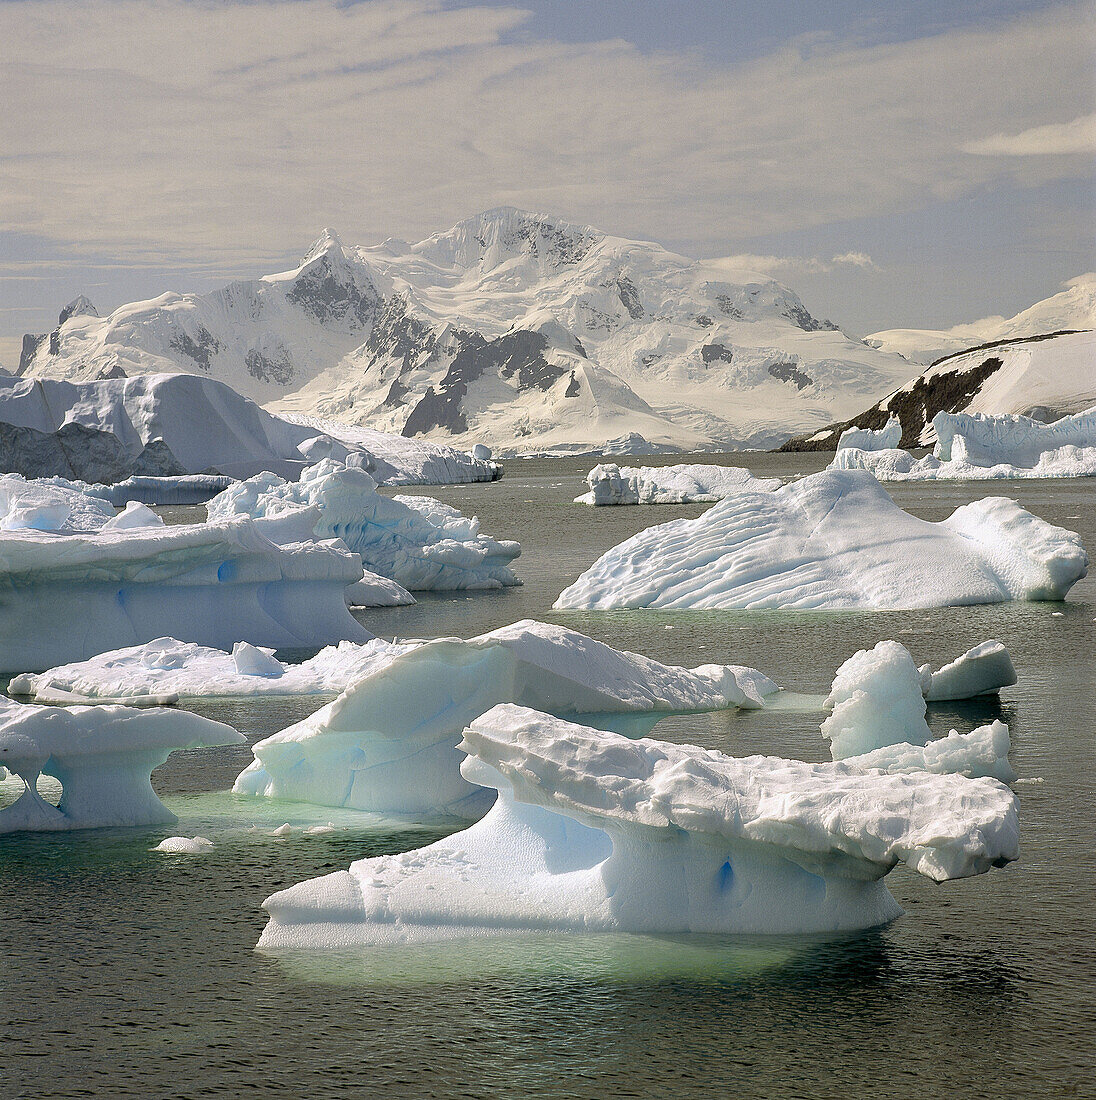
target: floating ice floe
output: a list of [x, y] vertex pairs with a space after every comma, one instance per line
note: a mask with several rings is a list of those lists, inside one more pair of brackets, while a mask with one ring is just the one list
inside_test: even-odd
[[864, 435], [882, 434], [852, 430], [843, 433], [830, 468], [867, 470], [883, 481], [1029, 479], [1096, 476], [1096, 407], [1047, 425], [1026, 416], [940, 413], [932, 420], [936, 441], [933, 454], [917, 460], [910, 452], [897, 448], [897, 438], [885, 447], [865, 446]]
[[289, 483], [273, 474], [261, 474], [233, 486], [206, 504], [210, 520], [242, 515], [285, 520], [315, 514], [310, 526], [317, 539], [339, 538], [361, 557], [366, 569], [392, 579], [410, 591], [500, 588], [520, 583], [509, 565], [521, 552], [518, 542], [498, 541], [480, 534], [478, 519], [465, 517], [457, 510], [432, 498], [411, 496], [387, 497], [377, 492], [377, 483], [363, 470], [326, 459], [304, 471], [298, 483]]
[[264, 695], [337, 694], [369, 672], [389, 662], [418, 643], [393, 644], [377, 637], [360, 644], [345, 642], [323, 648], [317, 655], [299, 664], [284, 664], [274, 658], [270, 649], [238, 641], [231, 653], [167, 637], [139, 645], [107, 652], [81, 662], [56, 667], [39, 674], [24, 673], [11, 678], [9, 693], [34, 697], [40, 703], [104, 702], [108, 701], [167, 704], [183, 699]]
[[462, 778], [458, 745], [465, 725], [497, 703], [514, 702], [565, 715], [628, 714], [763, 706], [764, 697], [778, 690], [773, 682], [754, 669], [709, 664], [692, 670], [662, 665], [644, 656], [617, 650], [575, 632], [547, 624], [524, 621], [470, 640], [440, 639], [399, 654], [353, 683], [344, 694], [302, 721], [254, 745], [255, 761], [236, 779], [235, 792], [365, 810], [423, 816], [479, 816], [494, 795]]
[[921, 771], [937, 774], [953, 774], [973, 778], [988, 777], [1010, 784], [1017, 781], [1017, 776], [1008, 759], [1011, 743], [1007, 725], [999, 719], [964, 734], [952, 729], [946, 737], [930, 741], [922, 746], [906, 743], [886, 745], [860, 755], [846, 758], [843, 763], [863, 771], [879, 769], [892, 774]]
[[646, 529], [607, 552], [561, 594], [554, 607], [593, 609], [636, 607], [697, 608], [899, 609], [966, 605], [1014, 600], [1062, 600], [1073, 583], [1087, 574], [1088, 558], [1078, 535], [1040, 520], [1006, 498], [990, 497], [962, 506], [939, 524], [918, 519], [899, 508], [872, 475], [864, 472], [826, 470], [770, 493], [746, 492], [727, 498], [698, 518], [678, 520]]
[[[229, 727], [184, 711], [160, 709], [144, 710], [113, 706], [58, 708], [23, 704], [0, 698], [0, 764], [23, 780], [25, 789], [16, 802], [0, 810], [0, 832], [58, 830], [171, 823], [176, 820], [153, 792], [150, 774], [174, 750], [245, 743], [245, 737]], [[56, 807], [45, 801], [35, 788], [39, 774], [51, 775], [62, 783], [62, 795]]]
[[512, 705], [501, 705], [471, 723], [461, 744], [466, 779], [499, 790], [493, 809], [476, 825], [420, 850], [358, 861], [350, 869], [298, 884], [265, 900], [270, 919], [258, 944], [263, 949], [381, 945], [530, 930], [618, 931], [660, 933], [803, 933], [858, 929], [884, 923], [902, 912], [881, 880], [899, 861], [936, 882], [978, 874], [1018, 858], [1017, 801], [1008, 788], [992, 780], [926, 773], [863, 772], [844, 763], [814, 764], [757, 756], [738, 760], [710, 750], [645, 739], [635, 741]]
[[205, 837], [197, 836], [191, 838], [181, 837], [169, 837], [160, 842], [152, 851], [174, 854], [205, 854], [213, 850], [215, 846], [211, 840]]
[[371, 637], [346, 610], [345, 588], [362, 578], [361, 560], [336, 541], [277, 544], [265, 536], [262, 524], [243, 518], [210, 523], [64, 534], [28, 529], [0, 533], [0, 670], [15, 672], [83, 660], [98, 653], [160, 638], [168, 627], [183, 640], [228, 649], [240, 638], [268, 647], [318, 646], [343, 640], [364, 641]]
[[574, 499], [576, 503], [599, 506], [608, 505], [661, 504], [699, 502], [713, 502], [745, 490], [766, 491], [778, 488], [779, 478], [756, 478], [745, 468], [703, 464], [692, 464], [661, 467], [621, 467], [615, 464], [599, 464], [585, 476], [590, 491]]

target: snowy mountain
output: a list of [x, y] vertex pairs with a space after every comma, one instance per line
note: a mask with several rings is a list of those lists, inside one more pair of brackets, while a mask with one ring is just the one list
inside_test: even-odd
[[893, 415], [902, 423], [900, 447], [932, 446], [936, 439], [932, 422], [937, 413], [1023, 414], [1047, 422], [1096, 406], [1096, 330], [1011, 339], [946, 356], [879, 403], [856, 416], [813, 434], [788, 441], [781, 450], [834, 450], [841, 433], [854, 425], [864, 429], [880, 430]]
[[47, 336], [26, 338], [20, 373], [78, 380], [172, 370], [212, 376], [275, 412], [297, 413], [466, 446], [482, 441], [503, 454], [600, 449], [631, 451], [772, 446], [796, 432], [820, 428], [880, 397], [908, 378], [911, 368], [902, 357], [850, 338], [830, 322], [816, 320], [792, 291], [771, 279], [689, 259], [651, 243], [627, 240], [541, 214], [502, 208], [483, 213], [414, 245], [392, 239], [371, 247], [348, 247], [329, 229], [295, 269], [201, 295], [171, 294], [121, 307], [104, 319], [79, 306]]
[[1070, 280], [1063, 291], [1039, 302], [1009, 319], [996, 316], [942, 330], [894, 329], [875, 333], [866, 338], [867, 342], [886, 351], [896, 352], [916, 363], [929, 364], [943, 356], [966, 350], [977, 345], [1058, 332], [1096, 329], [1096, 273], [1089, 273]]

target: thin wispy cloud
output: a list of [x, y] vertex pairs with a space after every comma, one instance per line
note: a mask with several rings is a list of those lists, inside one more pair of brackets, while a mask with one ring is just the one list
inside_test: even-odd
[[765, 255], [742, 253], [704, 261], [707, 266], [716, 268], [729, 276], [754, 273], [780, 279], [793, 278], [798, 275], [813, 275], [830, 273], [841, 267], [851, 267], [866, 270], [880, 270], [870, 256], [862, 252], [849, 252], [827, 259], [816, 257]]
[[988, 156], [1022, 157], [1035, 156], [1096, 155], [1096, 112], [1067, 122], [1036, 126], [1014, 134], [999, 133], [991, 137], [965, 145], [964, 151], [975, 155]]

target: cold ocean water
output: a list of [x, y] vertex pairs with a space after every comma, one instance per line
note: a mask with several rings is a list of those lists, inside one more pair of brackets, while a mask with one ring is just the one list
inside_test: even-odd
[[[1077, 584], [1067, 602], [884, 613], [550, 612], [556, 594], [603, 551], [646, 525], [701, 513], [708, 505], [589, 508], [571, 504], [591, 459], [509, 462], [503, 482], [420, 490], [480, 516], [487, 534], [520, 539], [522, 588], [493, 593], [422, 596], [415, 607], [359, 611], [366, 626], [385, 637], [467, 636], [526, 617], [547, 619], [670, 663], [732, 662], [756, 666], [796, 693], [824, 696], [837, 666], [856, 650], [893, 637], [936, 667], [987, 637], [1000, 638], [1011, 650], [1021, 681], [997, 700], [933, 706], [929, 723], [940, 733], [1002, 717], [1010, 726], [1021, 807], [1021, 861], [976, 879], [936, 885], [899, 867], [886, 880], [907, 914], [885, 928], [854, 935], [748, 940], [716, 937], [535, 935], [409, 948], [272, 958], [255, 953], [265, 896], [296, 881], [345, 867], [355, 858], [421, 846], [442, 833], [318, 807], [239, 800], [226, 791], [251, 754], [243, 748], [176, 754], [154, 776], [155, 786], [181, 821], [170, 828], [1, 838], [0, 1095], [7, 1097], [780, 1097], [1080, 1097], [1096, 1095], [1096, 576]], [[744, 755], [761, 752], [825, 760], [817, 709], [668, 717], [653, 734]], [[1080, 531], [1091, 554], [1096, 550], [1096, 482], [891, 485], [899, 504], [934, 520], [972, 498], [1006, 493], [1046, 519]], [[232, 723], [256, 740], [309, 713], [316, 700], [244, 700], [196, 705], [198, 712]], [[823, 455], [727, 455], [761, 475], [809, 472], [825, 464]], [[209, 835], [217, 848], [206, 856], [166, 856], [148, 850], [171, 834]], [[276, 825], [330, 823], [334, 833], [274, 838]]]

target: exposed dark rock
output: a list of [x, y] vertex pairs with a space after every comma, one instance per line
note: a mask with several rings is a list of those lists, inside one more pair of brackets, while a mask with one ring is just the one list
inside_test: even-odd
[[176, 459], [163, 439], [154, 439], [147, 444], [133, 463], [132, 472], [133, 476], [151, 476], [168, 477], [184, 475], [189, 471]]
[[713, 319], [709, 316], [705, 314], [698, 314], [693, 319], [695, 324], [701, 327], [712, 327], [714, 323]]
[[82, 316], [99, 317], [98, 311], [88, 298], [80, 294], [78, 297], [66, 305], [59, 314], [58, 327], [63, 326], [71, 317]]
[[52, 357], [58, 355], [60, 351], [60, 333], [59, 329], [54, 329], [49, 335], [49, 353]]
[[894, 393], [873, 407], [847, 421], [829, 426], [826, 430], [790, 440], [778, 449], [782, 451], [820, 451], [835, 450], [841, 433], [851, 426], [875, 430], [883, 428], [890, 417], [897, 416], [902, 426], [902, 434], [899, 446], [909, 449], [918, 446], [922, 431], [938, 412], [961, 412], [981, 388], [984, 382], [1003, 365], [1000, 357], [989, 357], [976, 367], [940, 373], [931, 379], [920, 376], [910, 386]]
[[735, 320], [743, 320], [744, 316], [743, 312], [735, 306], [732, 299], [726, 295], [716, 295], [716, 301], [721, 312]]
[[257, 349], [251, 349], [246, 353], [245, 364], [249, 373], [258, 380], [284, 385], [291, 381], [295, 372], [288, 350], [280, 344], [271, 352], [265, 353]]
[[28, 334], [24, 335], [17, 374], [21, 376], [30, 367], [42, 344], [49, 341], [50, 334]]
[[622, 303], [629, 314], [634, 319], [638, 319], [644, 316], [644, 311], [639, 296], [638, 290], [633, 283], [625, 274], [616, 279], [615, 284]]
[[343, 273], [337, 271], [331, 257], [326, 254], [320, 257], [295, 279], [286, 296], [288, 300], [322, 323], [334, 321], [345, 321], [356, 327], [364, 327], [372, 319], [378, 303], [378, 294], [371, 284], [363, 288]]
[[189, 357], [204, 371], [208, 373], [211, 369], [211, 357], [221, 350], [223, 346], [219, 340], [203, 326], [198, 325], [197, 339], [192, 338], [187, 332], [180, 332], [171, 338], [169, 345], [176, 350]]
[[515, 378], [521, 392], [534, 388], [546, 391], [567, 372], [567, 368], [551, 364], [543, 357], [549, 341], [543, 334], [527, 330], [517, 330], [489, 342], [477, 333], [460, 333], [459, 338], [461, 347], [437, 388], [429, 387], [406, 421], [402, 433], [407, 438], [439, 428], [457, 434], [466, 431], [468, 427], [462, 405], [470, 384], [489, 370], [494, 370], [501, 379]]
[[436, 333], [428, 324], [408, 314], [408, 303], [405, 296], [396, 295], [385, 301], [377, 314], [365, 347], [370, 366], [382, 360], [401, 360], [401, 370], [407, 370], [434, 351], [437, 341]]
[[564, 398], [573, 398], [579, 396], [581, 391], [579, 383], [575, 372], [572, 370], [569, 382], [564, 394]]
[[704, 344], [700, 349], [703, 362], [708, 365], [714, 362], [724, 362], [728, 363], [732, 362], [732, 351], [720, 343]]
[[782, 315], [789, 319], [801, 329], [808, 332], [817, 331], [834, 331], [838, 329], [837, 325], [828, 320], [819, 320], [815, 318], [802, 306], [788, 303], [782, 311]]
[[126, 373], [119, 363], [114, 363], [111, 367], [102, 367], [95, 377], [95, 380], [119, 379], [128, 377]]
[[767, 368], [769, 375], [783, 382], [794, 384], [799, 391], [814, 383], [813, 379], [799, 368], [797, 361], [791, 361], [783, 361], [771, 364]]

